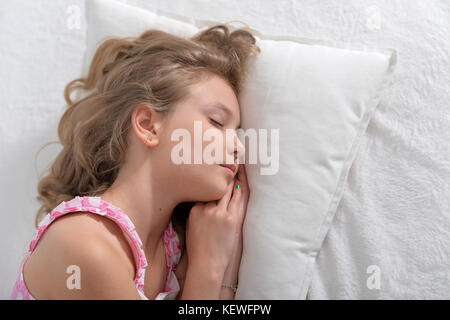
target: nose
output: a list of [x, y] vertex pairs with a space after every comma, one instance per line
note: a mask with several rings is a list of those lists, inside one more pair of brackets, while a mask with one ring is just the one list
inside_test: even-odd
[[227, 144], [231, 150], [230, 150], [229, 154], [233, 154], [233, 159], [234, 163], [244, 163], [245, 157], [245, 147], [240, 140], [237, 134], [235, 132], [234, 134], [232, 143]]

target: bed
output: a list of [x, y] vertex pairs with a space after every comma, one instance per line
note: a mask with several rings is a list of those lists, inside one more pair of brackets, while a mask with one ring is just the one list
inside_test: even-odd
[[[224, 21], [237, 19], [245, 21], [254, 28], [272, 34], [289, 35], [337, 41], [349, 44], [397, 48], [398, 62], [391, 89], [383, 98], [368, 127], [345, 184], [345, 189], [333, 221], [317, 257], [308, 294], [308, 299], [450, 299], [450, 164], [450, 112], [449, 108], [450, 58], [450, 4], [444, 0], [426, 1], [298, 1], [291, 0], [269, 1], [216, 1], [194, 0], [190, 1], [122, 0], [122, 2], [150, 9], [154, 8], [202, 19]], [[34, 233], [34, 217], [38, 204], [35, 198], [38, 175], [46, 166], [58, 149], [56, 145], [45, 149], [34, 162], [37, 151], [46, 142], [57, 138], [54, 129], [64, 107], [63, 88], [67, 82], [79, 76], [85, 45], [84, 1], [29, 1], [0, 2], [0, 70], [1, 114], [3, 121], [0, 127], [2, 216], [0, 253], [2, 257], [0, 284], [0, 298], [8, 299], [27, 242]]]

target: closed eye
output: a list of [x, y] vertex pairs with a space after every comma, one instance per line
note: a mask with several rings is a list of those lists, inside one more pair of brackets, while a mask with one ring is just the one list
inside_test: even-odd
[[223, 125], [211, 118], [210, 119], [211, 121], [217, 125], [221, 127], [223, 127]]

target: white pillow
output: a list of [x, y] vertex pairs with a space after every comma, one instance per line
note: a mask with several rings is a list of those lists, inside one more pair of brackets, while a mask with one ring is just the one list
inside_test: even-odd
[[[388, 87], [396, 62], [396, 50], [357, 49], [317, 40], [265, 35], [257, 30], [251, 29], [262, 52], [250, 61], [250, 73], [239, 99], [241, 110], [241, 125], [244, 130], [251, 128], [267, 128], [269, 138], [271, 129], [279, 129], [279, 159], [271, 159], [280, 163], [274, 175], [261, 175], [261, 164], [246, 165], [251, 193], [244, 225], [244, 248], [239, 275], [239, 285], [235, 299], [305, 299], [311, 278], [312, 266], [330, 225], [343, 192], [343, 187], [363, 134], [380, 100], [383, 90]], [[184, 37], [192, 36], [197, 31], [222, 22], [191, 19], [159, 11], [154, 12], [109, 0], [91, 0], [86, 2], [87, 22], [87, 44], [82, 73], [86, 74], [91, 60], [99, 43], [107, 36], [137, 36], [148, 28], [156, 28]]]

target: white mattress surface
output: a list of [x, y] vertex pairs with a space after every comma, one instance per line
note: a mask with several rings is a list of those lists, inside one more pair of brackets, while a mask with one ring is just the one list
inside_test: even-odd
[[[333, 40], [350, 44], [395, 48], [399, 54], [392, 87], [383, 98], [370, 123], [350, 172], [344, 193], [331, 228], [319, 253], [309, 295], [309, 299], [389, 299], [450, 298], [450, 107], [450, 58], [450, 4], [447, 0], [347, 1], [282, 0], [278, 1], [235, 0], [219, 1], [193, 0], [189, 1], [121, 0], [126, 3], [221, 22], [237, 19], [245, 21], [253, 28], [267, 33]], [[0, 162], [2, 213], [0, 252], [1, 257], [0, 298], [8, 299], [28, 242], [34, 233], [34, 216], [39, 204], [35, 200], [38, 175], [58, 151], [57, 147], [49, 147], [40, 154], [35, 169], [34, 156], [43, 143], [56, 139], [56, 126], [64, 106], [63, 89], [67, 82], [79, 76], [85, 44], [84, 0], [0, 1], [0, 119], [0, 147], [2, 151]], [[380, 288], [368, 289], [368, 267], [373, 265], [379, 269]], [[77, 26], [77, 11], [82, 15]]]

